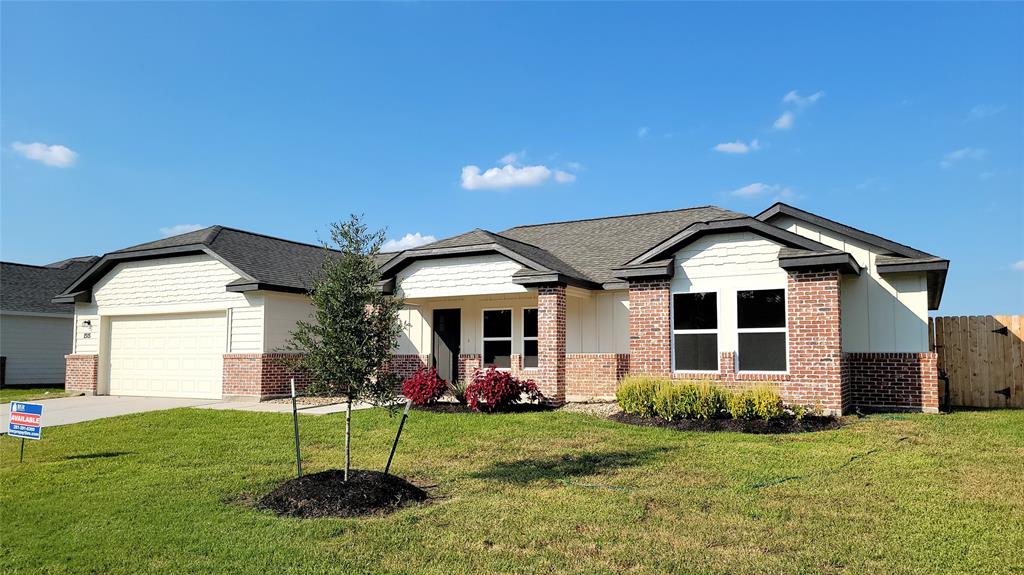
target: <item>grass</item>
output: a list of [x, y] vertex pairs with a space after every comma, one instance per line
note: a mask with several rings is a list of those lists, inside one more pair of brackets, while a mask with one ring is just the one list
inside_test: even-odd
[[[393, 471], [430, 488], [434, 501], [386, 516], [360, 519], [284, 520], [248, 504], [294, 472], [289, 415], [184, 409], [115, 418], [44, 430], [44, 440], [27, 445], [25, 464], [17, 465], [17, 441], [0, 437], [0, 507], [3, 511], [0, 572], [23, 573], [597, 573], [1013, 573], [1024, 564], [1024, 411], [961, 412], [946, 416], [908, 415], [872, 416], [835, 431], [779, 436], [687, 433], [622, 425], [576, 413], [528, 413], [492, 416], [412, 412]], [[306, 471], [336, 467], [342, 459], [342, 416], [301, 418]], [[355, 413], [355, 465], [381, 469], [398, 422], [378, 410]]]
[[12, 401], [29, 401], [65, 397], [72, 394], [67, 393], [63, 387], [24, 386], [22, 387], [6, 387], [0, 388], [0, 403], [6, 403]]

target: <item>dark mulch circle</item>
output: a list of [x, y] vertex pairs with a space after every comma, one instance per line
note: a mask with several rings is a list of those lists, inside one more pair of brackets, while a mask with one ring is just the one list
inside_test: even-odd
[[[483, 412], [478, 412], [471, 409], [467, 405], [453, 402], [438, 402], [433, 404], [414, 406], [412, 409], [437, 413], [470, 413], [477, 414]], [[547, 405], [539, 404], [524, 403], [514, 405], [502, 410], [492, 413], [521, 413], [551, 411], [555, 408]]]
[[632, 425], [667, 428], [682, 431], [723, 432], [736, 432], [754, 434], [780, 434], [823, 431], [840, 428], [844, 423], [840, 418], [821, 416], [807, 416], [800, 420], [793, 418], [786, 418], [767, 421], [761, 420], [717, 419], [706, 420], [690, 419], [668, 421], [658, 417], [647, 418], [620, 412], [609, 417], [613, 421]]
[[365, 470], [350, 470], [349, 481], [345, 483], [343, 470], [328, 470], [287, 481], [261, 499], [258, 506], [264, 509], [270, 509], [281, 515], [305, 518], [330, 517], [350, 517], [391, 513], [404, 505], [428, 500], [427, 492], [403, 479], [377, 471]]

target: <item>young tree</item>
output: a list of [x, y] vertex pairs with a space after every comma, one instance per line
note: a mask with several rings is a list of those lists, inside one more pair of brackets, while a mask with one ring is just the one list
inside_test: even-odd
[[312, 280], [309, 292], [315, 310], [311, 321], [299, 321], [288, 344], [290, 349], [301, 353], [292, 363], [309, 374], [311, 381], [308, 388], [309, 393], [342, 395], [346, 399], [344, 480], [348, 480], [351, 463], [351, 408], [354, 401], [390, 406], [394, 404], [397, 378], [385, 369], [402, 330], [398, 312], [403, 304], [398, 297], [384, 294], [377, 286], [381, 278], [375, 259], [384, 240], [384, 231], [369, 232], [358, 216], [352, 215], [348, 221], [332, 224], [330, 241], [324, 243], [325, 255], [320, 271]]

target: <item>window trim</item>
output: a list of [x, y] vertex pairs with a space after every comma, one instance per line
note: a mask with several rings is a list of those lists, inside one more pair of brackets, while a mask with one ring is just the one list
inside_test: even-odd
[[[480, 362], [482, 368], [486, 368], [485, 359], [485, 343], [488, 341], [508, 341], [510, 350], [510, 367], [499, 367], [495, 366], [495, 369], [501, 371], [511, 371], [511, 356], [514, 355], [514, 339], [515, 329], [514, 320], [515, 316], [514, 312], [514, 308], [482, 308], [481, 312], [480, 337], [481, 335]], [[485, 337], [485, 316], [487, 311], [508, 311], [510, 314], [510, 332], [508, 337]]]
[[[540, 369], [539, 360], [539, 307], [523, 307], [521, 310], [521, 317], [522, 321], [521, 326], [521, 339], [522, 343], [520, 356], [523, 370], [535, 370]], [[525, 342], [534, 341], [538, 342], [538, 366], [530, 367], [525, 366]], [[538, 313], [538, 318], [537, 335], [535, 336], [529, 337], [525, 335], [525, 323], [526, 325], [525, 315], [527, 310], [536, 310]]]
[[[742, 288], [735, 289], [736, 327], [735, 369], [737, 374], [757, 374], [788, 375], [790, 366], [789, 355], [790, 346], [789, 341], [788, 291], [788, 286], [780, 287]], [[784, 333], [785, 359], [786, 368], [780, 371], [764, 370], [740, 370], [739, 335], [743, 333]], [[739, 310], [738, 293], [748, 291], [774, 291], [782, 289], [783, 295], [784, 327], [750, 328], [739, 328]]]
[[[670, 344], [671, 352], [670, 357], [672, 373], [677, 374], [721, 374], [720, 360], [721, 354], [720, 344], [721, 336], [721, 316], [722, 312], [721, 301], [721, 290], [710, 290], [670, 291], [670, 314], [669, 318], [670, 326]], [[675, 295], [697, 294], [698, 293], [716, 293], [716, 329], [688, 329], [678, 330], [674, 328]], [[675, 334], [716, 334], [716, 359], [719, 366], [713, 370], [677, 370], [675, 361], [676, 353]]]

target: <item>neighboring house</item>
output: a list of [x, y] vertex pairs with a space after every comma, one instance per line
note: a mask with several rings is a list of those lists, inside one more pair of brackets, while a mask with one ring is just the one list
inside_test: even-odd
[[51, 302], [51, 297], [65, 288], [98, 258], [94, 256], [85, 256], [39, 266], [0, 261], [0, 354], [4, 359], [4, 385], [62, 385], [65, 378], [65, 355], [72, 352], [72, 339], [73, 311], [66, 306]]
[[[927, 313], [939, 305], [948, 264], [946, 260], [780, 203], [754, 217], [714, 207], [708, 207], [516, 227], [497, 233], [478, 229], [415, 249], [381, 256], [382, 289], [403, 296], [405, 331], [391, 367], [402, 375], [433, 364], [445, 378], [467, 379], [478, 366], [492, 365], [535, 380], [551, 402], [612, 397], [619, 379], [629, 372], [715, 381], [730, 387], [770, 380], [787, 399], [837, 413], [854, 407], [937, 411], [938, 391], [935, 355], [928, 351]], [[284, 392], [287, 376], [279, 355], [296, 320], [308, 317], [310, 306], [302, 291], [324, 255], [320, 248], [216, 226], [106, 255], [55, 301], [76, 302], [75, 352], [68, 360], [69, 386], [101, 393], [214, 397], [238, 395], [266, 397]]]

